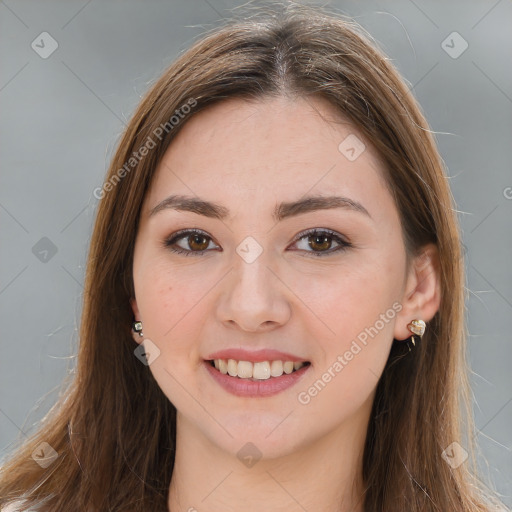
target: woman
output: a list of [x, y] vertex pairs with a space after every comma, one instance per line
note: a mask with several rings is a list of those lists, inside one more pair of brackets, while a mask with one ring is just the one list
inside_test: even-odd
[[36, 434], [1, 468], [0, 507], [21, 497], [14, 509], [34, 507], [43, 511], [137, 511], [296, 510], [349, 512], [487, 511], [505, 509], [477, 479], [471, 441], [473, 432], [465, 356], [463, 264], [452, 198], [440, 158], [426, 120], [395, 69], [353, 23], [315, 8], [294, 5], [214, 30], [176, 60], [145, 96], [125, 131], [104, 184], [94, 195], [101, 199], [89, 252], [77, 371], [69, 389]]

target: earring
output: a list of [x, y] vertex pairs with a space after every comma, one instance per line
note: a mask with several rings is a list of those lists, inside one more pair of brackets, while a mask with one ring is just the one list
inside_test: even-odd
[[[414, 319], [416, 320], [412, 320], [410, 324], [408, 324], [408, 328], [413, 334], [410, 338], [411, 343], [412, 342], [413, 346], [415, 346], [415, 343], [414, 334], [417, 335], [420, 340], [425, 331], [426, 325], [424, 321], [422, 320]], [[409, 353], [411, 350], [411, 346], [410, 348], [409, 342], [406, 343], [408, 343]]]
[[142, 326], [142, 322], [140, 321], [134, 321], [132, 325], [132, 330], [136, 333], [138, 333], [140, 337], [143, 337]]

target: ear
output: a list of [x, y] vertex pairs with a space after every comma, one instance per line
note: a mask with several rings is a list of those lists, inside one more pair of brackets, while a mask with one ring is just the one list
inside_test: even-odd
[[136, 299], [134, 298], [130, 298], [130, 305], [131, 305], [135, 320], [138, 321], [140, 321], [140, 317]]
[[417, 319], [423, 320], [426, 323], [431, 320], [439, 309], [441, 299], [440, 268], [438, 250], [436, 244], [427, 244], [422, 249], [419, 255], [415, 257], [411, 263], [406, 280], [405, 290], [401, 302], [402, 308], [398, 314], [394, 330], [394, 338], [398, 340], [404, 340], [410, 337], [412, 333], [408, 330], [407, 326], [412, 320]]
[[[140, 321], [140, 315], [136, 300], [135, 298], [131, 298], [130, 301], [130, 305], [131, 305], [134, 316], [135, 321]], [[143, 337], [142, 337], [137, 333], [133, 331], [133, 330], [130, 325], [130, 330], [132, 337], [136, 343], [140, 344], [143, 340]]]

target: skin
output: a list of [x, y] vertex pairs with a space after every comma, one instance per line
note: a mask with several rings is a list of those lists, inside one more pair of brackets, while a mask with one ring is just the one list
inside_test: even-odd
[[[407, 264], [399, 214], [383, 179], [382, 165], [369, 143], [356, 161], [349, 161], [337, 146], [351, 133], [365, 140], [349, 122], [334, 122], [332, 107], [322, 99], [271, 99], [253, 102], [233, 98], [209, 108], [190, 119], [167, 150], [145, 198], [135, 247], [133, 271], [135, 295], [131, 302], [135, 319], [142, 321], [144, 337], [159, 347], [160, 354], [149, 366], [155, 380], [178, 410], [176, 463], [169, 489], [169, 511], [298, 511], [361, 512], [361, 466], [364, 442], [376, 387], [394, 339], [404, 340], [412, 334], [406, 326], [414, 319], [431, 320], [441, 303], [436, 246], [425, 246], [423, 255]], [[274, 348], [298, 355], [312, 365], [298, 384], [272, 397], [243, 398], [232, 395], [219, 386], [206, 371], [202, 362], [212, 351], [236, 347], [251, 349]], [[297, 200], [307, 194], [345, 196], [361, 203], [371, 215], [342, 208], [317, 210], [276, 222], [271, 216], [276, 203]], [[362, 348], [308, 404], [299, 403], [298, 394], [309, 389], [365, 329], [374, 325], [390, 308], [394, 315]], [[222, 221], [193, 213], [167, 209], [149, 217], [149, 210], [171, 194], [194, 195], [228, 207], [231, 217]], [[330, 237], [330, 244], [308, 246], [308, 236], [296, 240], [298, 233], [308, 228], [332, 229], [353, 246], [318, 258], [313, 252], [329, 252], [340, 245]], [[202, 255], [177, 255], [162, 243], [179, 229], [199, 228], [210, 237], [191, 246], [187, 235], [176, 244], [190, 251], [208, 247]], [[248, 236], [252, 236], [264, 250], [250, 265], [237, 254], [236, 247]], [[243, 465], [236, 453], [250, 441], [262, 455], [253, 467]], [[394, 302], [401, 306], [399, 313], [392, 309]]]

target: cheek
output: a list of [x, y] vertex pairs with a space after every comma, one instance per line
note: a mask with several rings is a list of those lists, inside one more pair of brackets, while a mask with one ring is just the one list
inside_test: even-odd
[[352, 266], [348, 266], [334, 270], [327, 275], [305, 280], [296, 289], [298, 296], [302, 298], [313, 314], [306, 315], [312, 321], [319, 322], [321, 330], [318, 334], [325, 338], [342, 343], [354, 338], [366, 327], [372, 325], [388, 310], [399, 295], [400, 281], [397, 277], [396, 265], [388, 265], [386, 269], [372, 262]]
[[319, 315], [329, 328], [323, 327], [324, 336], [315, 333], [317, 344], [317, 361], [315, 373], [300, 388], [301, 395], [297, 397], [300, 404], [306, 405], [305, 413], [314, 416], [325, 411], [331, 411], [326, 417], [326, 422], [334, 424], [351, 416], [369, 399], [377, 384], [387, 361], [393, 337], [393, 328], [396, 311], [392, 307], [393, 287], [388, 279], [377, 279], [375, 274], [363, 271], [351, 273], [332, 281], [328, 292], [315, 294], [313, 299], [318, 301], [309, 306], [313, 309], [323, 307], [322, 311]]
[[205, 295], [214, 283], [208, 283], [206, 277], [200, 279], [194, 274], [185, 269], [180, 272], [170, 268], [169, 263], [164, 261], [153, 260], [141, 274], [141, 281], [138, 291], [138, 303], [144, 325], [144, 334], [157, 344], [166, 361], [179, 361], [183, 362], [184, 358], [197, 362], [198, 356], [198, 348], [190, 341], [200, 338], [199, 334], [207, 314], [205, 310], [206, 299]]
[[205, 292], [205, 281], [197, 282], [189, 275], [185, 279], [185, 273], [170, 272], [168, 265], [152, 263], [144, 279], [144, 284], [140, 286], [138, 301], [144, 325], [144, 335], [157, 345], [160, 351], [159, 355], [150, 366], [150, 370], [159, 386], [171, 402], [179, 409], [190, 407], [190, 396], [181, 383], [192, 382], [195, 377], [196, 367], [200, 358], [198, 347], [193, 341], [200, 338], [201, 323], [206, 315], [201, 300]]
[[343, 416], [356, 410], [369, 396], [374, 389], [386, 363], [393, 338], [393, 328], [399, 306], [398, 301], [401, 283], [400, 276], [400, 257], [391, 255], [387, 259], [382, 256], [376, 258], [360, 259], [357, 265], [350, 265], [331, 273], [328, 280], [308, 280], [309, 287], [300, 291], [299, 296], [309, 298], [304, 302], [315, 315], [307, 314], [310, 319], [308, 331], [314, 333], [317, 343], [317, 367], [315, 375], [300, 389], [306, 393], [305, 400], [309, 397], [316, 402], [316, 407], [326, 407], [333, 403], [340, 403], [338, 413]]

